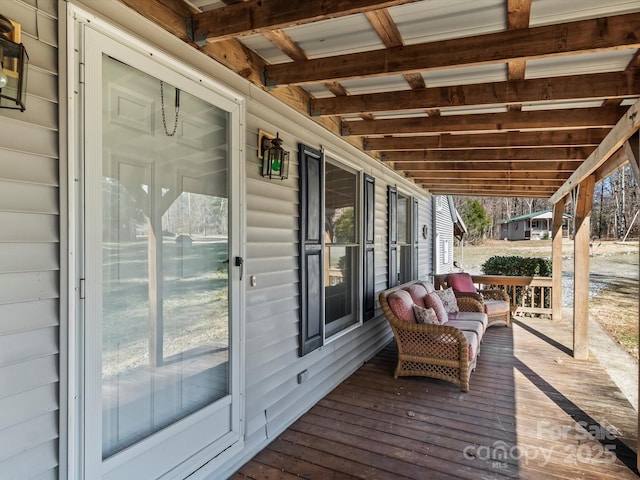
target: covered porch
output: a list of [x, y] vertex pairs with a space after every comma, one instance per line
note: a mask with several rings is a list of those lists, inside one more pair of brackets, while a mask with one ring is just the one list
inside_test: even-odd
[[456, 385], [432, 379], [412, 377], [392, 378], [397, 355], [394, 341], [336, 388], [237, 472], [232, 479], [355, 478], [372, 479], [399, 478], [432, 479], [443, 478], [487, 479], [491, 478], [552, 479], [636, 479], [637, 413], [609, 376], [605, 368], [592, 356], [586, 360], [576, 360], [572, 354], [572, 323], [570, 317], [561, 322], [540, 318], [515, 319], [511, 328], [493, 327], [487, 331], [469, 393], [463, 394]]

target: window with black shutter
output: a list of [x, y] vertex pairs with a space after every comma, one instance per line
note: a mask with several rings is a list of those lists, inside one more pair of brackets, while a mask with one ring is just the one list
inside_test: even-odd
[[375, 213], [375, 178], [365, 174], [363, 180], [364, 185], [363, 192], [363, 216], [364, 244], [363, 248], [364, 254], [364, 283], [363, 306], [364, 321], [370, 320], [375, 314]]
[[323, 237], [324, 233], [322, 216], [323, 194], [322, 184], [323, 172], [323, 159], [322, 152], [299, 143], [298, 158], [299, 162], [300, 200], [300, 210], [299, 214], [300, 224], [299, 232], [300, 240], [300, 306], [301, 310], [300, 319], [301, 323], [300, 334], [300, 355], [303, 356], [323, 345], [324, 341], [323, 262]]

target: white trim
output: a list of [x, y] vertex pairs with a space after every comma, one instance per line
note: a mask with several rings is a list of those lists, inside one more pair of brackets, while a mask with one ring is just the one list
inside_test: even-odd
[[76, 22], [86, 24], [92, 29], [128, 47], [127, 48], [154, 59], [165, 67], [170, 69], [179, 75], [200, 84], [238, 104], [244, 104], [244, 98], [238, 92], [215, 80], [210, 76], [188, 65], [169, 55], [163, 51], [149, 45], [144, 41], [122, 30], [105, 20], [74, 4], [68, 4], [71, 19]]
[[[363, 171], [362, 167], [329, 150], [322, 149], [325, 166], [323, 170], [326, 177], [326, 164], [329, 163], [355, 175], [356, 177], [356, 199], [357, 205], [356, 218], [354, 222], [358, 229], [357, 236], [359, 240], [358, 247], [358, 281], [356, 305], [357, 309], [356, 314], [357, 317], [356, 322], [342, 329], [330, 336], [327, 336], [326, 320], [326, 307], [324, 311], [325, 315], [322, 322], [325, 322], [323, 330], [324, 334], [323, 343], [323, 347], [347, 334], [363, 326], [364, 322], [363, 300], [364, 296], [364, 268], [363, 255], [364, 243], [363, 214], [362, 187]], [[324, 175], [322, 179], [323, 199], [322, 211], [323, 225], [324, 223], [326, 198], [325, 179]], [[322, 239], [322, 247], [326, 252], [324, 233]], [[323, 301], [325, 301], [325, 288], [323, 288]]]

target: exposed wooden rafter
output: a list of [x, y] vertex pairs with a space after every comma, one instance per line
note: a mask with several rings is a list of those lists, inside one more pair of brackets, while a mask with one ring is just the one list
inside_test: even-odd
[[489, 133], [484, 134], [436, 135], [404, 136], [369, 137], [365, 139], [364, 146], [365, 150], [385, 151], [390, 150], [452, 150], [456, 149], [468, 150], [504, 148], [534, 148], [583, 146], [595, 147], [602, 141], [608, 132], [609, 128], [597, 128], [594, 129], [558, 130], [540, 131]]
[[527, 129], [560, 129], [568, 127], [596, 128], [613, 127], [627, 109], [621, 107], [601, 108], [567, 109], [554, 111], [552, 115], [547, 111], [510, 112], [491, 114], [457, 115], [441, 116], [436, 118], [426, 117], [376, 120], [352, 121], [342, 122], [342, 132], [343, 136], [354, 135], [367, 135], [404, 134], [459, 132], [516, 130]]
[[265, 69], [265, 84], [270, 87], [285, 84], [303, 84], [379, 75], [400, 74], [434, 69], [507, 62], [511, 60], [541, 58], [563, 55], [572, 52], [593, 52], [640, 46], [640, 12], [623, 15], [508, 31], [401, 47], [314, 59], [292, 65], [286, 64], [268, 65]]
[[625, 71], [524, 80], [514, 80], [481, 84], [464, 85], [449, 87], [435, 87], [418, 90], [397, 91], [392, 96], [388, 93], [366, 94], [332, 98], [315, 98], [310, 100], [310, 112], [312, 116], [333, 115], [341, 115], [368, 112], [382, 112], [468, 106], [512, 105], [558, 101], [621, 98], [627, 98], [640, 95], [640, 68]]
[[305, 0], [304, 5], [288, 0], [248, 0], [250, 1], [236, 3], [206, 12], [194, 14], [192, 18], [193, 30], [193, 40], [198, 43], [217, 41], [298, 25], [369, 11], [412, 2], [418, 0], [337, 0], [328, 2], [323, 0]]
[[490, 172], [509, 171], [527, 171], [531, 172], [536, 171], [559, 172], [572, 172], [583, 162], [574, 160], [552, 161], [545, 162], [537, 161], [510, 161], [506, 162], [484, 161], [470, 161], [458, 160], [460, 161], [439, 162], [419, 163], [413, 162], [409, 163], [399, 162], [394, 162], [394, 167], [404, 172], [419, 171], [468, 171], [479, 172], [486, 171]]
[[637, 101], [620, 119], [601, 143], [581, 165], [574, 172], [564, 185], [550, 198], [551, 202], [555, 203], [565, 197], [575, 188], [583, 182], [596, 170], [614, 155], [618, 149], [624, 146], [624, 143], [640, 129], [640, 101]]
[[[417, 0], [310, 0], [303, 5], [285, 0], [229, 0], [192, 3], [187, 0], [119, 0], [163, 28], [331, 131], [422, 187], [435, 193], [546, 197], [564, 193], [575, 181], [574, 175], [589, 171], [598, 178], [628, 162], [638, 141], [621, 138], [611, 146], [607, 138], [628, 109], [622, 102], [640, 96], [640, 11], [532, 27], [532, 0], [505, 0], [504, 5], [504, 31], [468, 36], [456, 36], [427, 43], [405, 42], [407, 23], [395, 23], [403, 7], [388, 9]], [[363, 14], [385, 47], [348, 54], [310, 54], [313, 44], [297, 44], [289, 27], [326, 20], [327, 32], [331, 32], [331, 19], [354, 14]], [[531, 66], [552, 57], [565, 56], [573, 61], [577, 54], [625, 50], [618, 58], [630, 57], [625, 69], [603, 68], [561, 69], [550, 78], [529, 75]], [[504, 66], [507, 80], [487, 83], [468, 81], [433, 87], [425, 83], [431, 72], [470, 66], [469, 71], [482, 71], [476, 67], [490, 64]], [[293, 61], [271, 64], [242, 43], [242, 36], [260, 34]], [[372, 77], [370, 93], [352, 95], [347, 80]], [[408, 89], [399, 91], [395, 78], [391, 90], [374, 77], [403, 75]], [[313, 98], [319, 84], [335, 97]], [[587, 102], [584, 108], [572, 108], [572, 102]], [[369, 89], [367, 81], [352, 84]], [[196, 3], [208, 11], [196, 10]]]
[[[507, 7], [507, 21], [509, 30], [525, 29], [529, 27], [530, 14], [531, 8], [531, 0], [508, 0]], [[525, 79], [526, 59], [513, 59], [508, 62], [508, 78], [511, 82]], [[520, 111], [522, 107], [521, 103], [511, 103], [508, 107], [510, 111]]]
[[492, 161], [497, 162], [520, 161], [556, 161], [564, 159], [583, 160], [587, 158], [591, 150], [581, 147], [549, 147], [545, 148], [487, 149], [481, 149], [468, 151], [452, 150], [426, 151], [386, 151], [381, 156], [381, 160], [385, 162], [391, 161], [396, 162], [428, 162], [459, 161], [463, 159], [467, 161]]

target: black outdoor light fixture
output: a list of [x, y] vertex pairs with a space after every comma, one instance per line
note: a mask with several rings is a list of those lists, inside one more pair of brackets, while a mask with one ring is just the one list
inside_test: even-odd
[[23, 44], [14, 41], [19, 35], [13, 23], [8, 19], [0, 14], [0, 108], [14, 109], [24, 111], [26, 107], [26, 98], [27, 76], [29, 57]]
[[289, 162], [290, 152], [284, 150], [282, 146], [282, 141], [277, 133], [275, 137], [265, 131], [259, 131], [259, 157], [263, 159], [263, 177], [267, 177], [270, 179], [277, 178], [284, 180], [288, 178]]

